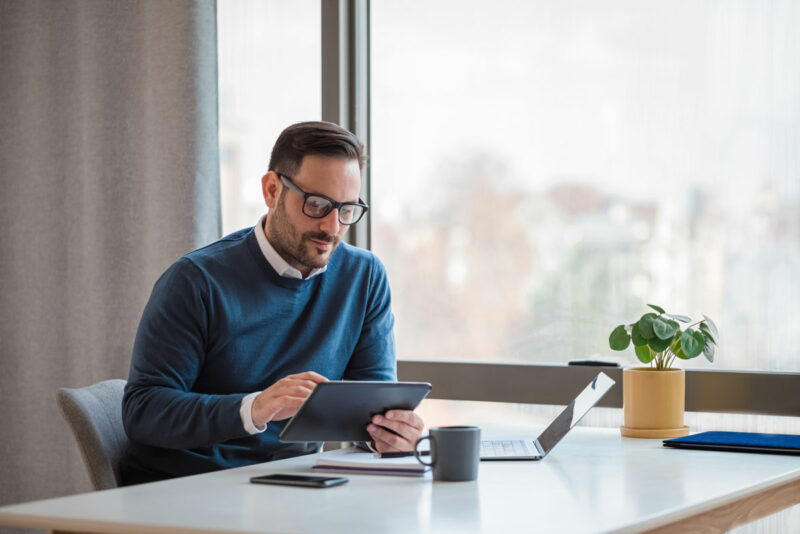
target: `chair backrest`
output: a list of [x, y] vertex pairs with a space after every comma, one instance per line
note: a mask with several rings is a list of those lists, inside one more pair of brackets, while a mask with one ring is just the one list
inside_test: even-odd
[[120, 379], [111, 379], [81, 388], [60, 388], [57, 394], [58, 404], [77, 441], [92, 484], [95, 490], [109, 489], [121, 486], [119, 463], [129, 442], [123, 427], [121, 407], [124, 388], [127, 381]]

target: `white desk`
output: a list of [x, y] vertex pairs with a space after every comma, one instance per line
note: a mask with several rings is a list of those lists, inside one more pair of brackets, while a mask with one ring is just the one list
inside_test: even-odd
[[[718, 532], [800, 502], [800, 457], [664, 449], [659, 440], [622, 439], [617, 429], [576, 428], [541, 462], [481, 462], [478, 482], [456, 483], [433, 483], [430, 477], [415, 478], [349, 474], [349, 484], [324, 490], [249, 484], [249, 477], [274, 472], [307, 472], [314, 462], [314, 455], [152, 484], [0, 507], [0, 524], [68, 531], [121, 533], [146, 531], [161, 532], [216, 531], [236, 532], [325, 533], [503, 532], [638, 532], [667, 526], [664, 531], [685, 532], [701, 524]], [[537, 430], [518, 431], [504, 437], [531, 437]]]

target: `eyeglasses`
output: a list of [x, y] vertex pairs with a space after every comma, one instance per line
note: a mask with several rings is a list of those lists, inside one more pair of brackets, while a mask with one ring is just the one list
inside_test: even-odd
[[341, 224], [346, 225], [351, 225], [357, 223], [370, 208], [360, 199], [358, 203], [348, 202], [338, 202], [324, 195], [307, 193], [294, 184], [289, 177], [279, 173], [276, 173], [284, 185], [300, 194], [304, 196], [303, 213], [307, 216], [313, 218], [322, 218], [326, 216], [334, 209], [338, 209], [338, 219]]

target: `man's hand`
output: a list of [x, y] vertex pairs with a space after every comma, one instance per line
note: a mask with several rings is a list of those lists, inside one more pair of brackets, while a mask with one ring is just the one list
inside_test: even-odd
[[372, 423], [366, 427], [374, 441], [376, 450], [381, 453], [388, 452], [404, 452], [413, 451], [416, 442], [421, 436], [424, 427], [424, 423], [421, 417], [413, 411], [403, 410], [389, 410], [383, 415], [375, 415], [372, 419]]
[[255, 399], [252, 405], [251, 414], [253, 422], [258, 428], [272, 421], [279, 421], [293, 416], [318, 383], [326, 382], [329, 380], [321, 375], [312, 371], [287, 376], [261, 392]]

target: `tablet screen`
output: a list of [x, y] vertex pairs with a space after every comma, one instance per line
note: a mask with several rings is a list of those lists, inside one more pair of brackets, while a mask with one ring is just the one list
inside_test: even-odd
[[368, 441], [372, 439], [365, 428], [375, 414], [381, 414], [391, 409], [414, 410], [430, 391], [431, 384], [423, 382], [336, 381], [319, 383], [312, 393], [284, 428], [279, 437], [282, 442], [362, 441]]

